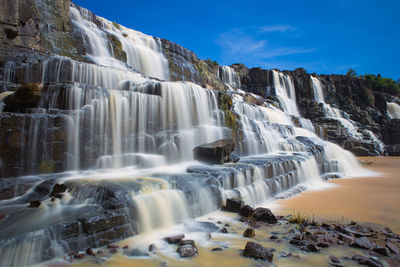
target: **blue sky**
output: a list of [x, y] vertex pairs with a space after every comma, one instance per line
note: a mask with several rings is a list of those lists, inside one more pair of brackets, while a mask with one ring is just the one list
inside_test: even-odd
[[303, 67], [308, 71], [322, 74], [345, 73], [351, 67], [359, 74], [378, 73], [396, 80], [400, 78], [400, 0], [340, 0], [334, 1], [320, 0], [316, 1], [310, 0], [262, 1], [248, 0], [212, 1], [208, 0], [198, 1], [171, 1], [74, 0], [75, 3], [89, 9], [95, 13], [110, 20], [150, 35], [168, 39], [190, 49], [203, 59], [209, 58], [223, 65], [228, 65], [240, 62], [249, 67], [278, 68], [282, 70]]

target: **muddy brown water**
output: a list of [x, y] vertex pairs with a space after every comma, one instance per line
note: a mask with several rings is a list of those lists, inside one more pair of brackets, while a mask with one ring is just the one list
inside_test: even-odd
[[384, 224], [390, 227], [395, 233], [400, 233], [400, 157], [360, 157], [359, 161], [369, 161], [374, 163], [372, 165], [364, 166], [368, 169], [379, 173], [374, 176], [344, 179], [335, 179], [328, 182], [336, 185], [336, 187], [320, 191], [307, 191], [290, 198], [276, 201], [277, 206], [272, 208], [274, 212], [281, 215], [292, 214], [294, 210], [310, 216], [315, 215], [317, 219], [338, 220], [342, 220], [346, 221], [353, 220], [360, 222], [370, 222]]

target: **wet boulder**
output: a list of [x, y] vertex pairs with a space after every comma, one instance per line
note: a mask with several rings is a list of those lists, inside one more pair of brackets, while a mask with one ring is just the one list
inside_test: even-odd
[[263, 221], [272, 224], [276, 224], [277, 222], [277, 220], [275, 216], [271, 211], [270, 209], [266, 208], [259, 207], [254, 210], [253, 217], [256, 221]]
[[164, 238], [165, 241], [170, 244], [176, 244], [180, 243], [185, 236], [184, 234], [179, 234], [177, 235], [171, 236]]
[[4, 110], [6, 112], [24, 112], [25, 109], [30, 108], [36, 108], [41, 100], [41, 92], [43, 88], [43, 83], [27, 83], [20, 86], [16, 91], [16, 92], [6, 97], [4, 100], [5, 105]]
[[198, 250], [193, 240], [182, 240], [179, 245], [176, 251], [178, 252], [181, 257], [190, 257], [194, 256], [198, 254]]
[[245, 205], [240, 209], [239, 214], [240, 215], [244, 217], [250, 217], [253, 213], [254, 211], [252, 207], [248, 205]]
[[223, 208], [224, 211], [233, 212], [239, 212], [244, 204], [243, 201], [242, 201], [238, 199], [230, 198], [226, 200], [226, 204]]
[[212, 164], [220, 164], [231, 161], [231, 157], [230, 156], [235, 147], [232, 139], [222, 139], [216, 141], [198, 146], [193, 149], [194, 159], [204, 162]]
[[256, 259], [267, 260], [270, 262], [272, 262], [273, 256], [273, 249], [269, 249], [262, 246], [256, 243], [252, 242], [247, 242], [246, 246], [244, 250], [243, 255], [245, 257], [252, 258]]

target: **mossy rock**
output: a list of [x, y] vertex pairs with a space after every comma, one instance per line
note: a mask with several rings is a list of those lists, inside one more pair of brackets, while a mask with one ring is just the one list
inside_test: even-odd
[[17, 89], [15, 93], [8, 96], [4, 98], [4, 103], [6, 104], [4, 110], [6, 112], [23, 112], [27, 108], [36, 108], [41, 100], [41, 94], [43, 87], [43, 83], [27, 83], [22, 85]]
[[127, 56], [125, 51], [123, 50], [122, 45], [118, 38], [114, 35], [108, 33], [107, 36], [108, 39], [113, 51], [114, 58], [115, 58], [124, 62], [127, 63]]

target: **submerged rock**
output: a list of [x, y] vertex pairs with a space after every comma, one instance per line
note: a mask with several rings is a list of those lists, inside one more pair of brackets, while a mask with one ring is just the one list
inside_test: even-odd
[[256, 243], [252, 242], [247, 242], [246, 246], [243, 253], [243, 256], [256, 259], [267, 260], [270, 262], [272, 262], [273, 258], [273, 250], [271, 249], [266, 248]]
[[232, 139], [222, 139], [214, 142], [201, 145], [194, 148], [193, 151], [194, 159], [212, 164], [220, 164], [231, 161], [230, 156], [235, 147], [234, 143]]

